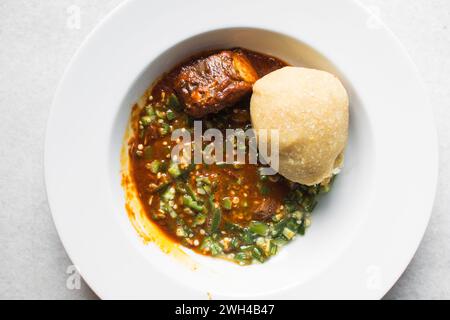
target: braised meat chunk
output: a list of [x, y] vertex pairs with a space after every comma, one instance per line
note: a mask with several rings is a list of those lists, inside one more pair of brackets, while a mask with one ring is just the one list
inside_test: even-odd
[[262, 200], [262, 201], [254, 210], [255, 214], [254, 214], [253, 218], [258, 221], [267, 221], [271, 219], [274, 214], [275, 214], [276, 210], [279, 206], [276, 201], [270, 198], [266, 198]]
[[249, 61], [243, 53], [238, 51], [223, 51], [198, 60], [181, 68], [179, 73], [175, 80], [175, 90], [185, 106], [185, 112], [195, 117], [199, 118], [211, 113], [215, 113], [225, 108], [233, 105], [246, 95], [251, 92], [253, 83], [258, 79], [257, 73]]

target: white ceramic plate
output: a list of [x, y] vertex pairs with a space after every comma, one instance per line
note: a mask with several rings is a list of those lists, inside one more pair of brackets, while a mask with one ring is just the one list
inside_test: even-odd
[[[45, 170], [48, 196], [55, 223], [67, 252], [93, 290], [102, 298], [209, 298], [380, 298], [390, 289], [409, 263], [421, 240], [429, 218], [435, 191], [437, 172], [437, 145], [430, 107], [415, 68], [392, 34], [355, 2], [327, 0], [312, 1], [260, 0], [234, 2], [186, 1], [165, 0], [161, 1], [134, 0], [121, 5], [93, 32], [72, 61], [57, 92], [48, 125], [45, 158]], [[314, 215], [313, 224], [306, 236], [296, 240], [266, 264], [241, 267], [228, 262], [188, 253], [198, 266], [194, 271], [151, 244], [144, 245], [129, 222], [124, 206], [124, 195], [120, 183], [120, 149], [131, 106], [156, 77], [190, 54], [207, 49], [240, 46], [277, 56], [292, 64], [325, 69], [338, 74], [345, 84], [351, 97], [351, 124], [346, 166], [329, 196], [321, 202]]]

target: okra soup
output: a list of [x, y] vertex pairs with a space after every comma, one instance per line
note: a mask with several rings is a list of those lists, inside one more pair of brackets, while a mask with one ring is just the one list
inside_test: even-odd
[[129, 183], [133, 185], [142, 208], [149, 221], [171, 241], [203, 255], [226, 259], [241, 265], [266, 262], [291, 241], [302, 237], [311, 224], [313, 211], [321, 197], [330, 190], [333, 181], [342, 167], [348, 132], [348, 98], [345, 89], [335, 76], [323, 71], [289, 66], [278, 58], [240, 48], [233, 48], [200, 53], [183, 61], [157, 79], [132, 109], [130, 120], [130, 132], [125, 142], [126, 154], [128, 161]]

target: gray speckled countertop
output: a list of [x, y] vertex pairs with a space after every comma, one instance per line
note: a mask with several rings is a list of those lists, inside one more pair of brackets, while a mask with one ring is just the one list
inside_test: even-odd
[[[46, 197], [43, 175], [43, 146], [46, 122], [55, 89], [70, 59], [85, 37], [108, 12], [119, 4], [122, 0], [0, 0], [0, 7], [0, 224], [0, 299], [97, 299], [95, 295], [84, 282], [79, 289], [69, 277], [71, 263], [59, 239], [52, 220]], [[430, 96], [435, 115], [440, 141], [440, 172], [438, 190], [430, 224], [423, 241], [408, 269], [385, 298], [390, 299], [450, 299], [450, 217], [449, 213], [450, 173], [450, 2], [446, 0], [360, 0], [385, 22], [402, 41], [420, 70]], [[80, 25], [69, 19], [71, 13], [79, 8], [81, 16]]]

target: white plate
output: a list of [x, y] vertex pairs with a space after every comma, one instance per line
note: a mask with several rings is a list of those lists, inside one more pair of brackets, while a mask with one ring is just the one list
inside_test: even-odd
[[[48, 125], [45, 158], [45, 170], [48, 196], [55, 223], [66, 250], [86, 281], [101, 298], [281, 298], [380, 298], [390, 289], [409, 263], [422, 237], [428, 221], [434, 197], [437, 173], [437, 142], [430, 108], [416, 69], [395, 38], [355, 2], [327, 0], [311, 1], [242, 1], [238, 3], [201, 1], [190, 2], [170, 0], [160, 1], [133, 0], [121, 5], [93, 32], [72, 61], [57, 92]], [[197, 268], [193, 270], [153, 245], [144, 245], [129, 222], [124, 206], [124, 195], [120, 183], [120, 149], [131, 106], [157, 76], [192, 53], [211, 48], [240, 46], [278, 56], [293, 64], [320, 68], [339, 74], [351, 95], [351, 124], [346, 166], [331, 193], [319, 206], [313, 217], [313, 223], [305, 237], [297, 239], [267, 264], [245, 267], [189, 253]]]

